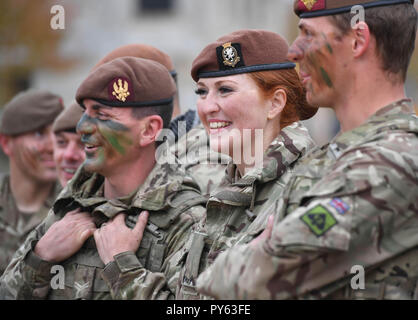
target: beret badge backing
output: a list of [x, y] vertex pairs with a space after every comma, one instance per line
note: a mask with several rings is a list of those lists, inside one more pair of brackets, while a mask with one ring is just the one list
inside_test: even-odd
[[236, 67], [240, 67], [245, 66], [243, 58], [243, 55], [241, 51], [241, 44], [228, 42], [220, 46], [216, 47], [216, 53], [218, 64], [220, 70], [230, 70]]
[[235, 66], [240, 60], [240, 58], [236, 49], [234, 48], [230, 42], [229, 42], [222, 45], [222, 52], [223, 64], [231, 67], [235, 67]]

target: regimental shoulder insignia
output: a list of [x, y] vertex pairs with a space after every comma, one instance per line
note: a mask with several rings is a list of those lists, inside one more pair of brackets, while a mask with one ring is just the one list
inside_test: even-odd
[[231, 42], [229, 42], [222, 45], [223, 49], [222, 50], [222, 56], [224, 65], [230, 66], [231, 67], [235, 67], [235, 66], [240, 60], [240, 58], [236, 49], [232, 46]]
[[311, 10], [315, 4], [318, 0], [301, 0], [304, 4], [308, 10]]
[[120, 101], [125, 102], [127, 98], [130, 94], [129, 89], [129, 85], [128, 81], [120, 78], [116, 78], [118, 79], [113, 80], [113, 88], [112, 95], [116, 97], [116, 99]]
[[327, 210], [324, 206], [320, 205], [316, 205], [316, 206], [312, 208], [300, 217], [300, 218], [318, 238], [323, 235], [337, 223], [337, 221], [334, 217], [331, 212]]

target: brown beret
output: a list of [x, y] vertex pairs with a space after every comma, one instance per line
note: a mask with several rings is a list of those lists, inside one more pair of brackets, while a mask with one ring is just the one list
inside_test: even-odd
[[53, 124], [53, 132], [56, 133], [63, 131], [75, 131], [77, 124], [81, 117], [83, 113], [83, 109], [77, 104], [79, 103], [74, 102], [68, 107], [63, 110], [55, 120]]
[[236, 74], [269, 70], [290, 69], [295, 68], [295, 64], [287, 60], [288, 45], [285, 39], [276, 33], [264, 30], [249, 30], [247, 29], [234, 32], [222, 37], [205, 47], [192, 64], [191, 76], [197, 82], [199, 78], [218, 77]]
[[161, 105], [168, 105], [173, 101], [173, 97], [176, 91], [176, 87], [174, 81], [165, 67], [159, 63], [151, 60], [133, 57], [121, 57], [105, 63], [92, 71], [79, 87], [76, 94], [76, 101], [83, 106], [83, 99], [93, 99], [105, 105], [116, 107], [141, 107]]
[[34, 89], [30, 89], [19, 93], [5, 106], [2, 115], [0, 130], [1, 133], [7, 135], [18, 135], [29, 132], [34, 131], [53, 123], [54, 119], [60, 114], [64, 107], [62, 98], [59, 96], [47, 91]]
[[344, 13], [351, 11], [352, 6], [357, 5], [362, 5], [365, 9], [375, 7], [391, 5], [395, 5], [405, 3], [409, 3], [414, 4], [414, 0], [294, 0], [294, 10], [297, 15], [301, 18], [308, 18], [328, 15], [332, 15]]
[[101, 65], [110, 61], [117, 58], [122, 57], [128, 56], [147, 59], [159, 62], [169, 70], [171, 74], [175, 73], [173, 63], [171, 59], [167, 54], [152, 46], [144, 44], [129, 44], [118, 48], [114, 50], [108, 54], [97, 63], [94, 69]]

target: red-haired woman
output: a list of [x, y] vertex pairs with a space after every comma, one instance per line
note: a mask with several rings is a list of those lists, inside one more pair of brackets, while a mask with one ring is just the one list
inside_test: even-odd
[[304, 154], [314, 146], [307, 130], [299, 121], [310, 118], [316, 113], [316, 109], [307, 104], [303, 87], [293, 63], [286, 60], [288, 49], [287, 42], [276, 33], [262, 30], [240, 30], [222, 37], [204, 48], [193, 63], [191, 74], [197, 85], [198, 100], [197, 105], [199, 116], [210, 137], [210, 147], [215, 151], [226, 154], [232, 158], [223, 181], [212, 193], [207, 205], [207, 219], [197, 226], [192, 235], [189, 252], [180, 279], [181, 286], [176, 297], [182, 299], [197, 298], [194, 286], [197, 276], [210, 265], [219, 253], [237, 243], [246, 243], [252, 240], [266, 228], [269, 215], [274, 217], [287, 182], [291, 176], [293, 167]]

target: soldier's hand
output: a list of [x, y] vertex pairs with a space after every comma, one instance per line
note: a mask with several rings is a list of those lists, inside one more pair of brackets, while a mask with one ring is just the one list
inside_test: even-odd
[[104, 224], [94, 232], [94, 237], [99, 255], [105, 265], [114, 260], [114, 256], [120, 253], [129, 251], [133, 252], [137, 251], [141, 242], [147, 222], [148, 216], [148, 211], [143, 211], [139, 216], [135, 227], [131, 229], [125, 225], [125, 214], [119, 214], [110, 221]]
[[85, 212], [81, 212], [77, 209], [69, 212], [60, 220], [51, 225], [51, 226], [37, 244], [34, 249], [35, 254], [44, 260], [52, 262], [59, 262], [68, 258], [78, 251], [89, 237], [92, 236], [96, 228], [91, 215]]
[[274, 216], [272, 215], [271, 214], [268, 218], [268, 220], [266, 228], [261, 234], [250, 242], [250, 246], [254, 247], [260, 242], [263, 240], [270, 238], [272, 232], [274, 221]]

